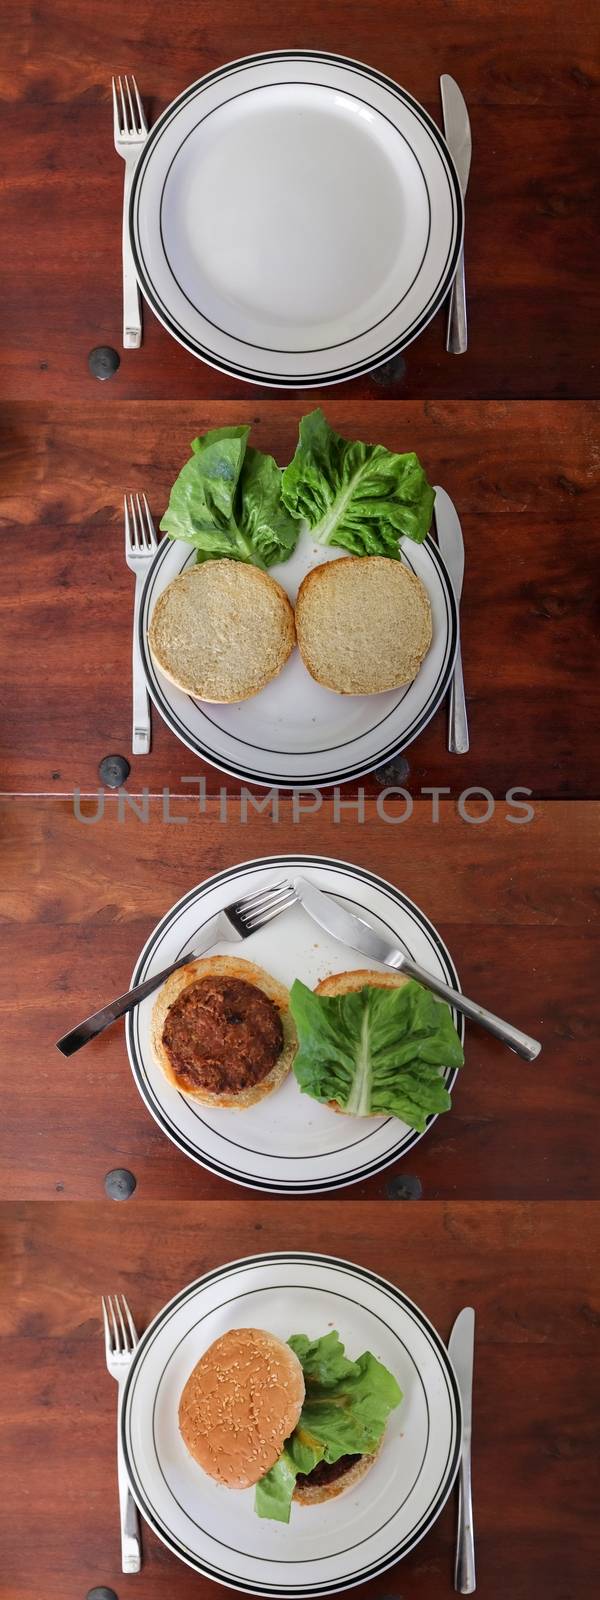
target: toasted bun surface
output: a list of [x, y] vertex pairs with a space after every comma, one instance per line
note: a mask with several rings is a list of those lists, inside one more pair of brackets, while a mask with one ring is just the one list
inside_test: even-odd
[[184, 691], [207, 702], [226, 703], [242, 701], [258, 693], [283, 667], [295, 644], [294, 611], [287, 596], [279, 584], [258, 567], [225, 559], [205, 562], [179, 575], [167, 586], [155, 604], [148, 633], [148, 641], [152, 657], [163, 675]]
[[310, 1476], [306, 1483], [297, 1484], [292, 1499], [302, 1505], [316, 1505], [337, 1497], [354, 1488], [370, 1469], [374, 1463], [381, 1447], [381, 1440], [377, 1450], [371, 1454], [360, 1456], [347, 1470], [343, 1475], [335, 1479], [329, 1484], [310, 1484]]
[[270, 1333], [256, 1328], [230, 1330], [216, 1340], [203, 1355], [186, 1382], [179, 1404], [179, 1426], [184, 1441], [191, 1455], [210, 1476], [230, 1488], [243, 1489], [255, 1484], [277, 1461], [284, 1443], [296, 1426], [303, 1403], [305, 1388], [301, 1364], [291, 1349]]
[[[340, 995], [357, 991], [367, 986], [383, 988], [395, 988], [403, 986], [409, 980], [399, 972], [382, 972], [366, 969], [333, 974], [322, 980], [315, 988], [315, 993], [330, 996]], [[340, 1106], [337, 1101], [327, 1101], [328, 1108], [342, 1115], [348, 1114], [344, 1107]], [[379, 1117], [380, 1113], [376, 1112], [369, 1115]]]
[[[154, 1058], [170, 1082], [182, 1092], [206, 1105], [243, 1109], [259, 1101], [280, 1087], [290, 1070], [297, 1047], [297, 1037], [289, 1009], [289, 994], [285, 987], [260, 967], [244, 959], [218, 955], [193, 961], [171, 974], [159, 991], [154, 1002], [151, 1025], [151, 1044]], [[247, 1089], [214, 1093], [202, 1087], [191, 1088], [182, 1082], [174, 1069], [163, 1039], [164, 1024], [169, 1010], [180, 995], [189, 987], [208, 977], [234, 978], [255, 986], [278, 1008], [283, 1032], [283, 1046], [278, 1059], [266, 1077]]]
[[295, 612], [298, 646], [308, 671], [319, 683], [341, 694], [368, 695], [396, 688], [414, 679], [432, 642], [431, 604], [424, 584], [404, 564], [388, 557], [343, 557], [317, 566], [305, 576], [298, 593]]
[[334, 973], [323, 979], [316, 985], [314, 993], [329, 996], [334, 996], [358, 991], [364, 987], [394, 988], [403, 986], [408, 980], [402, 973], [391, 971], [385, 972], [369, 969], [362, 969], [339, 973]]

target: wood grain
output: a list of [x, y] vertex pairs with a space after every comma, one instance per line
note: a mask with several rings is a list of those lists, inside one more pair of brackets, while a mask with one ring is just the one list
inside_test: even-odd
[[[416, 448], [432, 481], [445, 485], [460, 511], [466, 546], [466, 572], [462, 611], [462, 642], [471, 736], [470, 754], [459, 761], [447, 755], [444, 707], [407, 754], [412, 793], [429, 784], [449, 784], [453, 794], [472, 784], [484, 785], [499, 797], [513, 784], [527, 785], [539, 796], [600, 797], [600, 747], [589, 735], [598, 715], [598, 677], [593, 671], [597, 623], [596, 534], [600, 507], [596, 405], [576, 403], [368, 402], [329, 395], [325, 402], [332, 424], [348, 436], [381, 441], [392, 449]], [[146, 488], [158, 524], [169, 490], [197, 432], [233, 421], [251, 421], [255, 443], [285, 462], [293, 453], [302, 401], [288, 397], [282, 401], [164, 402], [5, 407], [2, 464], [5, 498], [2, 520], [7, 555], [0, 571], [0, 612], [5, 640], [2, 701], [3, 791], [60, 792], [96, 789], [100, 759], [115, 750], [130, 758], [131, 706], [130, 658], [133, 580], [123, 561], [122, 494], [126, 488]], [[129, 789], [182, 790], [181, 776], [204, 772], [210, 792], [238, 785], [196, 761], [153, 714], [153, 754], [133, 761]]]
[[[421, 1306], [445, 1338], [465, 1302], [476, 1307], [477, 1327], [474, 1398], [474, 1495], [479, 1591], [486, 1600], [576, 1599], [593, 1591], [599, 1553], [595, 1487], [598, 1445], [598, 1377], [594, 1359], [600, 1304], [597, 1250], [600, 1208], [592, 1204], [424, 1204], [409, 1210], [376, 1203], [280, 1203], [274, 1208], [227, 1200], [211, 1205], [209, 1219], [198, 1206], [137, 1203], [126, 1212], [93, 1205], [4, 1207], [2, 1220], [8, 1291], [2, 1314], [2, 1427], [3, 1600], [81, 1600], [93, 1585], [110, 1585], [122, 1600], [209, 1600], [230, 1593], [188, 1571], [143, 1527], [143, 1576], [123, 1578], [120, 1569], [114, 1457], [116, 1390], [105, 1370], [99, 1311], [100, 1293], [124, 1290], [142, 1328], [172, 1294], [209, 1268], [237, 1257], [271, 1249], [327, 1249], [390, 1278]], [[452, 1595], [455, 1507], [453, 1495], [433, 1530], [406, 1560], [374, 1583], [353, 1590], [359, 1600], [441, 1600]]]
[[[85, 399], [100, 392], [87, 367], [88, 352], [98, 344], [121, 345], [120, 237], [123, 169], [112, 147], [111, 73], [135, 70], [151, 121], [190, 81], [229, 60], [257, 51], [301, 46], [336, 51], [370, 63], [403, 84], [440, 120], [438, 75], [450, 71], [461, 83], [471, 114], [474, 154], [468, 197], [467, 258], [470, 334], [468, 354], [456, 360], [445, 352], [445, 314], [440, 314], [406, 355], [405, 377], [366, 377], [343, 389], [362, 395], [588, 397], [600, 394], [594, 328], [593, 288], [595, 275], [594, 174], [589, 152], [597, 145], [597, 67], [593, 0], [566, 9], [558, 0], [505, 0], [491, 10], [484, 0], [380, 0], [376, 8], [359, 0], [294, 0], [277, 8], [265, 0], [244, 9], [237, 0], [209, 0], [199, 9], [179, 0], [163, 8], [144, 0], [126, 10], [115, 0], [92, 7], [84, 0], [7, 0], [4, 9], [4, 63], [0, 80], [6, 143], [18, 152], [2, 198], [2, 271], [5, 317], [0, 349], [0, 378], [5, 396], [23, 399]], [[109, 404], [133, 396], [212, 398], [242, 395], [246, 387], [194, 360], [146, 312], [143, 350], [123, 353], [118, 376], [101, 389]]]
[[465, 1068], [454, 1092], [454, 1105], [406, 1159], [341, 1196], [394, 1196], [397, 1179], [418, 1178], [426, 1198], [497, 1199], [600, 1198], [596, 1072], [598, 1023], [596, 869], [600, 808], [592, 803], [541, 803], [529, 824], [508, 823], [503, 805], [485, 825], [467, 825], [446, 802], [435, 825], [424, 802], [404, 825], [383, 824], [368, 805], [363, 825], [345, 815], [325, 830], [321, 813], [305, 814], [295, 824], [284, 806], [277, 825], [264, 815], [242, 822], [235, 799], [224, 822], [214, 801], [202, 817], [189, 800], [173, 808], [188, 821], [167, 825], [156, 802], [145, 824], [128, 811], [120, 822], [114, 797], [101, 821], [77, 821], [70, 801], [13, 801], [0, 807], [4, 869], [1, 901], [10, 959], [0, 969], [2, 1035], [6, 1063], [0, 1148], [0, 1197], [31, 1199], [102, 1199], [104, 1174], [118, 1166], [134, 1171], [140, 1198], [199, 1200], [231, 1193], [224, 1180], [203, 1171], [172, 1146], [144, 1108], [129, 1071], [121, 1022], [67, 1062], [55, 1048], [54, 1040], [126, 987], [136, 958], [153, 926], [178, 898], [213, 872], [246, 859], [289, 852], [316, 853], [353, 861], [399, 885], [436, 924], [454, 956], [465, 992], [543, 1041], [543, 1054], [529, 1067], [479, 1029], [468, 1029]]

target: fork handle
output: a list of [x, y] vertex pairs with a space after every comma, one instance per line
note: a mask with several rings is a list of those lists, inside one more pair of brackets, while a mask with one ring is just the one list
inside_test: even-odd
[[141, 302], [131, 247], [129, 231], [129, 202], [134, 170], [133, 166], [126, 162], [124, 185], [122, 243], [123, 279], [123, 349], [140, 348], [142, 341]]
[[142, 1000], [154, 991], [172, 973], [193, 959], [189, 951], [165, 969], [139, 984], [83, 1021], [57, 1042], [57, 1047], [63, 1055], [69, 1057], [112, 1024], [116, 1020], [131, 1010]]
[[468, 351], [465, 275], [464, 250], [461, 248], [457, 269], [450, 296], [446, 346], [448, 352], [459, 354]]
[[132, 707], [133, 716], [132, 729], [132, 754], [149, 754], [151, 747], [151, 722], [150, 701], [146, 685], [139, 640], [139, 618], [145, 578], [145, 574], [137, 573], [135, 585], [132, 648]]
[[142, 1562], [140, 1528], [137, 1508], [132, 1495], [126, 1471], [121, 1442], [122, 1391], [120, 1386], [118, 1408], [117, 1461], [121, 1541], [121, 1564], [123, 1573], [136, 1573], [140, 1571]]

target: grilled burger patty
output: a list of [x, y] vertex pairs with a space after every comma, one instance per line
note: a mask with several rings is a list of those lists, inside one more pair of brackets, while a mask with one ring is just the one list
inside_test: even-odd
[[360, 1457], [355, 1454], [349, 1454], [341, 1457], [334, 1463], [320, 1461], [310, 1474], [297, 1474], [297, 1486], [325, 1486], [341, 1477]]
[[257, 986], [237, 978], [210, 976], [188, 986], [178, 997], [168, 1011], [163, 1028], [163, 1042], [172, 1066], [184, 1089], [200, 1087], [213, 1093], [239, 1092], [261, 1082], [273, 1068], [283, 1048], [283, 1029], [279, 1009]]

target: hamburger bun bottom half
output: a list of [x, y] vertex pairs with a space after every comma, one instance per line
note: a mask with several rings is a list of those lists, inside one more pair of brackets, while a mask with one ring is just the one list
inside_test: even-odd
[[165, 678], [187, 694], [210, 703], [238, 703], [258, 694], [283, 668], [295, 644], [294, 612], [286, 592], [269, 574], [252, 565], [225, 558], [201, 563], [176, 576], [157, 598], [148, 630], [148, 643], [153, 660]]
[[338, 1477], [328, 1483], [311, 1485], [310, 1476], [305, 1483], [297, 1484], [293, 1496], [293, 1500], [303, 1506], [314, 1506], [340, 1496], [354, 1488], [368, 1473], [378, 1456], [382, 1441], [374, 1452], [360, 1456]]
[[[330, 996], [342, 995], [358, 991], [364, 987], [393, 988], [400, 988], [409, 981], [403, 974], [391, 971], [387, 972], [366, 969], [333, 974], [322, 980], [315, 988], [314, 992], [319, 995]], [[329, 1109], [341, 1115], [349, 1114], [336, 1100], [326, 1102]], [[380, 1112], [367, 1114], [375, 1118], [380, 1118]]]
[[432, 642], [432, 615], [430, 599], [422, 580], [400, 561], [384, 557], [342, 557], [314, 567], [303, 580], [296, 599], [295, 619], [298, 647], [307, 670], [316, 681], [336, 693], [348, 695], [372, 695], [394, 689], [414, 681]]
[[[181, 1092], [207, 1106], [220, 1107], [242, 1110], [257, 1103], [280, 1087], [289, 1073], [297, 1047], [297, 1036], [289, 1008], [289, 994], [286, 988], [262, 968], [242, 958], [216, 955], [191, 961], [171, 974], [159, 990], [154, 1003], [151, 1022], [151, 1045], [154, 1058], [170, 1083]], [[259, 1081], [246, 1088], [216, 1092], [199, 1084], [189, 1087], [174, 1068], [164, 1041], [165, 1024], [168, 1014], [180, 996], [197, 984], [208, 978], [237, 980], [256, 987], [276, 1009], [280, 1018], [283, 1040], [280, 1052], [269, 1072]]]

